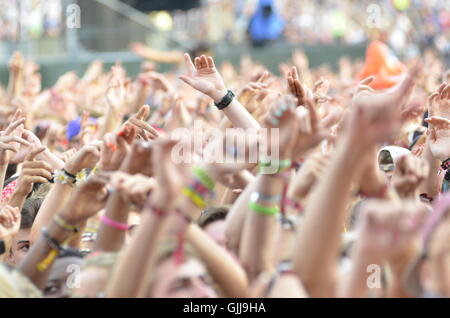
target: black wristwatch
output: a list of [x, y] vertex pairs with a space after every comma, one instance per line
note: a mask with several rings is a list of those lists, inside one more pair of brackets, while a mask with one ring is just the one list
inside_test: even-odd
[[5, 244], [3, 240], [0, 240], [0, 255], [3, 255], [5, 252]]
[[215, 107], [216, 105], [220, 111], [221, 110], [227, 107], [231, 102], [235, 96], [235, 94], [230, 90], [228, 90], [226, 95], [217, 103], [215, 103]]

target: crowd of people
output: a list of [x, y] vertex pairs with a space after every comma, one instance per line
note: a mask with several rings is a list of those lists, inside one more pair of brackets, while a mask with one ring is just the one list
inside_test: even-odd
[[[1, 242], [0, 297], [179, 297], [184, 298], [241, 297], [450, 297], [450, 198], [447, 192], [450, 180], [450, 73], [436, 54], [428, 50], [418, 60], [408, 60], [393, 81], [381, 88], [373, 86], [378, 75], [360, 78], [364, 66], [342, 59], [338, 73], [326, 68], [309, 69], [307, 55], [298, 50], [280, 67], [281, 75], [272, 74], [250, 58], [243, 58], [238, 68], [226, 62], [218, 67], [210, 55], [184, 55], [184, 64], [169, 73], [159, 73], [153, 63], [143, 62], [141, 74], [131, 79], [120, 62], [106, 70], [101, 61], [93, 61], [82, 76], [68, 71], [50, 89], [42, 89], [38, 64], [17, 52], [9, 60], [9, 83], [0, 90], [0, 175], [1, 185], [0, 236]], [[234, 128], [242, 135], [269, 131], [272, 137], [225, 145], [228, 130]], [[210, 154], [221, 152], [220, 160], [211, 160]], [[252, 149], [258, 149], [255, 160], [249, 160]], [[194, 146], [186, 136], [199, 138]]]

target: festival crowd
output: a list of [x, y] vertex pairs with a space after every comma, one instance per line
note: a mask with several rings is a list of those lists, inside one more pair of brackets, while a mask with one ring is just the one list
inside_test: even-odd
[[[42, 89], [39, 65], [15, 51], [9, 62], [9, 82], [0, 89], [0, 253], [0, 297], [156, 297], [160, 298], [259, 297], [450, 297], [450, 131], [450, 74], [436, 51], [425, 51], [418, 59], [401, 61], [390, 57], [386, 45], [376, 40], [368, 47], [365, 65], [342, 58], [337, 72], [325, 67], [310, 69], [307, 56], [299, 49], [280, 68], [280, 75], [271, 73], [262, 65], [245, 56], [238, 67], [226, 62], [216, 66], [212, 56], [200, 51], [185, 54], [175, 70], [159, 74], [154, 63], [144, 61], [139, 75], [131, 79], [120, 62], [107, 70], [101, 61], [93, 61], [81, 77], [74, 72], [63, 73], [51, 88]], [[244, 143], [228, 142], [228, 131], [237, 131]], [[258, 139], [245, 138], [256, 132]]]

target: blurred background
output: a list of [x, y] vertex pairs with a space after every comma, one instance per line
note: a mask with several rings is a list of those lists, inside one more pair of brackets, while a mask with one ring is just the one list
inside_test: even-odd
[[[102, 59], [108, 67], [120, 59], [130, 75], [137, 74], [143, 59], [136, 46], [131, 50], [130, 43], [138, 42], [159, 52], [182, 52], [211, 51], [218, 63], [227, 60], [236, 65], [248, 54], [277, 74], [280, 63], [291, 58], [293, 50], [301, 48], [309, 58], [310, 66], [315, 67], [326, 64], [336, 68], [340, 58], [346, 56], [352, 59], [363, 59], [367, 44], [371, 39], [382, 38], [400, 58], [409, 58], [417, 56], [427, 50], [433, 50], [441, 57], [448, 68], [450, 52], [450, 1], [436, 0], [342, 0], [338, 1], [324, 0], [112, 0], [0, 0], [0, 81], [5, 84], [8, 76], [7, 65], [11, 54], [17, 49], [40, 64], [44, 87], [51, 86], [62, 73], [73, 69], [81, 74], [89, 63], [96, 59]], [[176, 63], [157, 63], [160, 71], [177, 66]]]

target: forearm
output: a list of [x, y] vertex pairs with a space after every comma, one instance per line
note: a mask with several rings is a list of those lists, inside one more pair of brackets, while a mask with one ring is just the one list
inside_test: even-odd
[[154, 271], [155, 266], [151, 263], [155, 262], [154, 255], [165, 230], [171, 222], [169, 217], [161, 218], [154, 214], [143, 210], [144, 214], [141, 219], [141, 222], [130, 244], [126, 246], [119, 260], [113, 275], [106, 288], [106, 293], [108, 297], [138, 297], [145, 275], [149, 271]]
[[38, 160], [42, 160], [48, 163], [54, 170], [58, 170], [63, 168], [65, 164], [64, 161], [63, 161], [60, 159], [48, 149], [46, 149], [43, 153], [38, 155], [37, 158]]
[[247, 297], [247, 293], [248, 283], [246, 275], [244, 271], [228, 252], [216, 243], [203, 231], [195, 224], [191, 224], [188, 229], [186, 235], [187, 240], [193, 245], [200, 258], [202, 259], [208, 268], [208, 270], [215, 282], [220, 286], [226, 297], [239, 297], [237, 298]]
[[347, 204], [349, 199], [352, 181], [360, 168], [362, 153], [344, 142], [337, 147], [335, 160], [325, 173], [326, 177], [317, 186], [308, 202], [304, 219], [298, 235], [297, 250], [294, 260], [294, 269], [301, 279], [311, 296], [315, 297], [322, 296], [328, 297], [332, 295], [336, 276], [336, 263], [340, 248], [341, 236], [347, 215]]
[[429, 171], [428, 175], [420, 186], [420, 192], [425, 193], [432, 198], [436, 198], [440, 191], [440, 187], [441, 179], [438, 173], [440, 168], [441, 162], [433, 156], [429, 148], [428, 140], [424, 146], [423, 160], [427, 163], [429, 167]]
[[8, 84], [6, 101], [8, 105], [15, 97], [16, 97], [20, 96], [21, 92], [21, 71], [11, 71], [10, 74]]
[[369, 275], [371, 275], [371, 270], [369, 266], [373, 264], [377, 266], [381, 269], [383, 260], [374, 253], [366, 253], [363, 249], [356, 245], [354, 247], [354, 254], [352, 258], [352, 266], [349, 273], [342, 278], [337, 289], [337, 297], [350, 298], [365, 298], [369, 297], [370, 290], [369, 287]]
[[[246, 270], [251, 282], [256, 279], [261, 272], [266, 271], [270, 272], [274, 265], [272, 261], [273, 234], [277, 224], [275, 213], [271, 215], [249, 210], [247, 201], [246, 212], [247, 216], [245, 221], [241, 244], [239, 251], [239, 256], [243, 265]], [[280, 175], [274, 175], [262, 174], [257, 177], [256, 181], [255, 192], [266, 197], [272, 197], [281, 196], [284, 182]], [[258, 202], [258, 204], [263, 204]]]
[[140, 86], [134, 105], [133, 110], [134, 112], [138, 112], [140, 108], [144, 105], [145, 102], [149, 92], [149, 88], [147, 84], [141, 83]]
[[119, 125], [120, 122], [118, 114], [110, 107], [109, 107], [105, 116], [105, 119], [103, 124], [101, 127], [98, 138], [102, 139], [104, 135], [115, 130]]
[[225, 234], [228, 247], [231, 250], [235, 253], [238, 254], [243, 229], [247, 213], [248, 205], [250, 198], [251, 193], [255, 191], [256, 184], [254, 181], [247, 186], [234, 203], [230, 209], [227, 215], [226, 219], [226, 223]]
[[258, 129], [261, 127], [257, 121], [246, 109], [235, 97], [232, 102], [227, 107], [222, 110], [225, 115], [231, 122], [234, 128], [245, 128], [243, 129], [252, 128]]
[[384, 177], [378, 167], [377, 148], [375, 144], [365, 155], [365, 160], [363, 171], [360, 178], [359, 186], [359, 190], [369, 196], [376, 195], [380, 193], [380, 189], [383, 189], [386, 185], [386, 181]]
[[[102, 222], [99, 229], [97, 239], [95, 245], [95, 250], [107, 251], [110, 252], [119, 251], [122, 247], [125, 241], [126, 231], [120, 230], [107, 225]], [[122, 199], [119, 193], [114, 192], [108, 200], [106, 207], [106, 212], [105, 214], [108, 218], [120, 223], [126, 224], [128, 223], [129, 207], [129, 203]]]
[[31, 244], [37, 241], [40, 235], [41, 228], [49, 224], [56, 213], [60, 208], [68, 203], [70, 196], [74, 189], [71, 185], [58, 183], [55, 183], [49, 192], [46, 196], [33, 223], [30, 234], [30, 240]]
[[9, 205], [13, 207], [16, 207], [21, 211], [25, 202], [26, 199], [29, 193], [27, 192], [25, 192], [20, 189], [16, 188], [11, 196], [10, 200], [9, 201]]
[[[43, 262], [50, 254], [52, 250], [43, 236], [39, 236], [35, 243], [20, 264], [18, 269], [21, 273], [29, 278], [39, 289], [43, 289], [46, 283], [54, 261], [57, 255], [57, 250], [53, 250], [56, 254], [54, 258], [49, 258], [48, 266], [42, 265], [47, 262]], [[61, 244], [70, 237], [70, 232], [61, 228], [52, 222], [48, 227], [48, 231], [49, 237], [55, 240], [60, 244]], [[43, 266], [38, 269], [38, 265]]]

